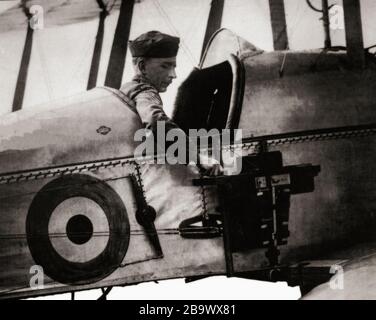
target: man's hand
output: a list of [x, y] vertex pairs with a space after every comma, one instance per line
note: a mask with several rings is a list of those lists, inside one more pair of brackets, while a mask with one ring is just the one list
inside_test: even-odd
[[201, 154], [199, 155], [200, 159], [200, 163], [198, 166], [200, 170], [203, 175], [214, 176], [220, 175], [223, 174], [224, 169], [221, 165], [216, 159], [207, 157], [207, 156]]
[[[222, 175], [224, 170], [223, 171], [223, 167], [218, 163], [219, 164], [215, 164], [208, 168], [202, 168], [204, 169], [202, 173], [207, 176], [215, 176]], [[201, 167], [203, 167], [202, 165]]]

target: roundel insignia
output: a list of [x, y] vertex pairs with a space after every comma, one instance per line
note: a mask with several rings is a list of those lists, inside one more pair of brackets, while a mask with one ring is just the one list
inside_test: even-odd
[[78, 174], [55, 179], [46, 185], [37, 193], [30, 206], [26, 221], [26, 229], [28, 245], [32, 256], [36, 263], [42, 266], [46, 275], [56, 281], [66, 284], [86, 284], [96, 282], [111, 274], [121, 263], [128, 249], [130, 233], [129, 221], [126, 209], [118, 194], [106, 183], [92, 176]]

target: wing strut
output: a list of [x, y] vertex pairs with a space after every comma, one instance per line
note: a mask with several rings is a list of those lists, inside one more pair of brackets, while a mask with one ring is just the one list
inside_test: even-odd
[[358, 68], [362, 69], [365, 65], [365, 56], [363, 40], [362, 25], [360, 6], [359, 0], [343, 0], [346, 35], [347, 52], [350, 63], [353, 68]]
[[123, 71], [125, 64], [126, 55], [131, 24], [135, 0], [123, 0], [121, 4], [119, 16], [112, 47], [105, 81], [105, 85], [117, 89], [119, 89], [121, 85], [123, 75]]
[[98, 6], [100, 7], [101, 11], [99, 15], [99, 23], [96, 38], [93, 54], [90, 70], [88, 82], [87, 87], [88, 91], [96, 86], [99, 67], [102, 48], [104, 35], [104, 30], [105, 20], [109, 12], [108, 11], [105, 4], [104, 5], [103, 0], [97, 0]]
[[288, 42], [287, 29], [285, 13], [284, 0], [269, 0], [270, 11], [273, 37], [274, 50], [288, 50]]
[[24, 48], [23, 50], [20, 67], [18, 75], [16, 87], [13, 101], [12, 112], [20, 110], [22, 107], [25, 91], [28, 72], [31, 54], [32, 50], [33, 36], [33, 30], [30, 25], [29, 21], [32, 16], [23, 2], [23, 10], [27, 18], [27, 30]]
[[216, 31], [221, 27], [222, 15], [223, 14], [224, 0], [212, 0], [206, 30], [203, 43], [200, 60], [201, 60], [205, 51], [207, 45], [211, 37], [214, 33]]

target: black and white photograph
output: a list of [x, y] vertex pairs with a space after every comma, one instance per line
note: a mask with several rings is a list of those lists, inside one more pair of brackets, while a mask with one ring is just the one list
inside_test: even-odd
[[[138, 309], [139, 316], [182, 317], [186, 315], [237, 315], [235, 300], [375, 300], [376, 294], [376, 0], [0, 0], [0, 300], [134, 300], [150, 301]], [[168, 300], [189, 301], [184, 307], [168, 306]], [[165, 307], [154, 307], [155, 300], [165, 301]]]

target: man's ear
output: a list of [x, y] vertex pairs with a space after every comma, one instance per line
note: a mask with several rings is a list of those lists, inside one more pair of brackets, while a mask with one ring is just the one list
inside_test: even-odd
[[146, 71], [145, 62], [143, 59], [140, 59], [138, 62], [138, 68], [143, 75], [145, 75]]

